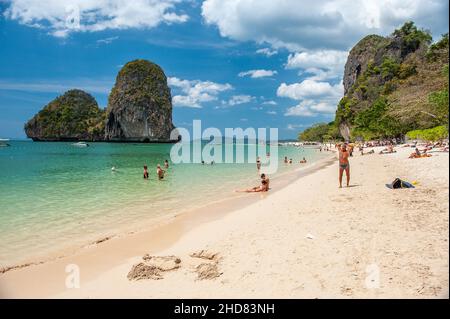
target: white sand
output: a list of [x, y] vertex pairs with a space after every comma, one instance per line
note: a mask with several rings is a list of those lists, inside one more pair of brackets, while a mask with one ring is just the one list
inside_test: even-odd
[[[181, 268], [163, 273], [161, 280], [128, 281], [127, 274], [134, 263], [139, 262], [143, 254], [120, 262], [87, 279], [83, 274], [94, 271], [87, 266], [81, 267], [81, 287], [77, 289], [60, 288], [46, 292], [45, 286], [56, 280], [55, 273], [59, 271], [59, 280], [64, 274], [63, 263], [51, 263], [10, 271], [0, 276], [0, 297], [109, 298], [359, 298], [449, 298], [448, 240], [449, 236], [449, 156], [444, 153], [435, 153], [431, 158], [407, 159], [411, 148], [398, 148], [398, 153], [387, 155], [373, 154], [351, 158], [352, 187], [339, 189], [337, 185], [337, 163], [298, 180], [277, 192], [271, 193], [245, 208], [231, 212], [220, 219], [200, 225], [181, 235], [170, 247], [158, 252], [158, 256], [175, 255], [181, 258]], [[212, 261], [190, 257], [190, 253], [205, 249], [219, 254], [218, 268], [221, 275], [214, 279], [198, 280], [195, 267], [201, 263], [215, 263]], [[415, 189], [390, 190], [384, 186], [396, 177], [419, 182]], [[96, 265], [103, 257], [107, 244], [95, 248], [98, 253], [89, 255], [90, 265]]]

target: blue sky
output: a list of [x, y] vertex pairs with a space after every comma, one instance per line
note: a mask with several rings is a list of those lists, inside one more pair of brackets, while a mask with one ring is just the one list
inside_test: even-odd
[[280, 138], [295, 138], [299, 132], [313, 123], [331, 121], [334, 117], [335, 106], [343, 93], [341, 82], [343, 70], [348, 51], [363, 36], [373, 33], [387, 35], [407, 20], [415, 20], [419, 27], [430, 30], [435, 38], [448, 31], [448, 0], [399, 1], [395, 0], [367, 1], [329, 0], [325, 1], [281, 0], [277, 1], [259, 0], [197, 0], [138, 0], [134, 1], [78, 0], [69, 1], [35, 0], [0, 1], [0, 137], [24, 138], [23, 124], [52, 99], [71, 88], [83, 89], [93, 95], [101, 107], [106, 107], [108, 94], [122, 65], [133, 59], [147, 59], [160, 65], [167, 75], [173, 98], [173, 117], [175, 125], [188, 128], [193, 119], [201, 119], [204, 127], [278, 127]]

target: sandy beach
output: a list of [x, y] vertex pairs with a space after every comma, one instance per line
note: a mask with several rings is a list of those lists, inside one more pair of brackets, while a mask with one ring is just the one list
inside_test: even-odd
[[[84, 249], [42, 264], [15, 269], [0, 274], [0, 298], [232, 298], [449, 298], [448, 240], [449, 236], [449, 158], [448, 153], [435, 153], [429, 158], [407, 159], [413, 149], [398, 147], [395, 154], [380, 155], [376, 153], [362, 156], [357, 153], [350, 159], [352, 176], [351, 187], [338, 189], [338, 163], [330, 160], [320, 169], [299, 178], [279, 190], [274, 189], [267, 194], [243, 194], [249, 202], [241, 207], [215, 206], [219, 212], [208, 212], [208, 207], [197, 213], [185, 214], [150, 231], [133, 233], [92, 245]], [[162, 260], [150, 259], [159, 263], [159, 270], [147, 279], [129, 280], [127, 276], [133, 266], [141, 262], [146, 254], [153, 256], [174, 256]], [[66, 288], [66, 265], [76, 264], [80, 271], [80, 288]], [[385, 186], [397, 177], [417, 184], [414, 189], [391, 190]], [[203, 218], [207, 213], [214, 214], [215, 218]]]

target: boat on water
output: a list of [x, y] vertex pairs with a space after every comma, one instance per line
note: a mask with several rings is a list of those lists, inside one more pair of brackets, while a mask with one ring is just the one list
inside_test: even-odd
[[85, 142], [79, 142], [71, 144], [76, 147], [89, 147], [89, 144]]
[[6, 142], [9, 142], [9, 139], [0, 139], [0, 147], [7, 147], [11, 145]]
[[322, 147], [321, 143], [317, 142], [304, 142], [299, 144], [304, 148], [307, 148], [318, 149]]

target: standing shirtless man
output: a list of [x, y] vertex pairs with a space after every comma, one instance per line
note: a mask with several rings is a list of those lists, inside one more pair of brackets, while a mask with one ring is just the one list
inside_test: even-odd
[[346, 174], [347, 183], [347, 187], [349, 186], [350, 176], [349, 162], [348, 158], [349, 156], [349, 152], [347, 149], [347, 145], [344, 143], [339, 149], [339, 182], [340, 186], [338, 187], [342, 188], [342, 180], [344, 170]]

